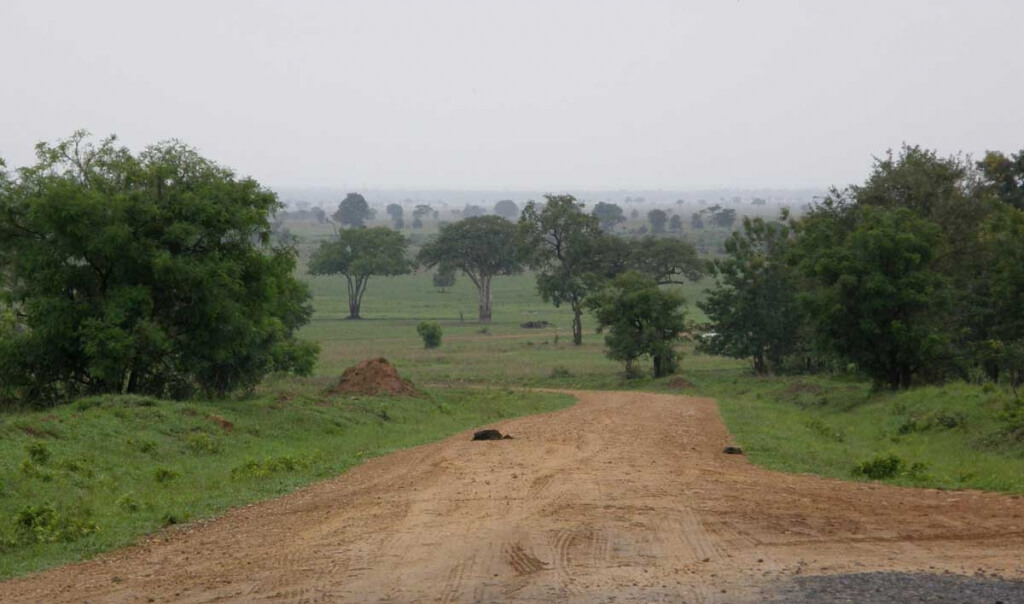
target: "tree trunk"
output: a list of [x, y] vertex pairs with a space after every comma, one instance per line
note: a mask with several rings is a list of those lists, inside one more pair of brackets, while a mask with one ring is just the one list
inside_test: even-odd
[[572, 307], [574, 314], [572, 326], [573, 342], [574, 345], [578, 346], [582, 344], [582, 323], [581, 319], [582, 315], [582, 310], [579, 306], [580, 302], [574, 302]]
[[348, 286], [348, 298], [349, 314], [348, 319], [360, 319], [360, 309], [362, 293], [365, 281], [359, 278], [353, 279], [350, 277], [346, 277]]
[[480, 275], [478, 286], [479, 304], [479, 308], [478, 321], [482, 323], [491, 323], [491, 281], [492, 277], [489, 275]]

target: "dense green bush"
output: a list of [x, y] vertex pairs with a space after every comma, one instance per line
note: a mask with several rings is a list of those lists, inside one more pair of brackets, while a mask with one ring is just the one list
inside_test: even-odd
[[0, 168], [0, 404], [37, 404], [99, 393], [132, 393], [181, 398], [198, 391], [214, 397], [254, 386], [269, 372], [282, 371], [309, 374], [316, 358], [317, 345], [299, 341], [293, 335], [312, 315], [308, 289], [294, 277], [297, 253], [291, 243], [273, 243], [270, 217], [280, 206], [275, 194], [248, 178], [240, 178], [179, 142], [163, 142], [135, 155], [110, 138], [95, 146], [80, 132], [54, 145], [38, 145], [38, 164], [10, 173]]
[[437, 348], [441, 345], [442, 335], [442, 330], [439, 324], [435, 322], [429, 322], [423, 321], [417, 327], [417, 332], [423, 340], [425, 348], [430, 349]]

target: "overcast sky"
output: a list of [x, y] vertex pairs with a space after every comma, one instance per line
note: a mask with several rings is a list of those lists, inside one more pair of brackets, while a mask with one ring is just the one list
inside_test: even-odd
[[167, 137], [182, 139], [206, 155], [268, 185], [493, 189], [557, 189], [828, 186], [863, 181], [874, 156], [905, 141], [950, 153], [1024, 149], [1024, 0], [847, 0], [485, 1], [325, 2], [269, 1], [0, 1], [0, 155], [13, 167], [32, 162], [32, 145], [85, 128], [97, 135], [116, 134], [134, 150]]

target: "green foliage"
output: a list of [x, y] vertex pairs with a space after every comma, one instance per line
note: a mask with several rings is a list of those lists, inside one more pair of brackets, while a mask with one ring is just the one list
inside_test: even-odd
[[520, 210], [519, 206], [512, 200], [501, 200], [495, 203], [493, 210], [494, 214], [508, 220], [515, 220], [519, 217]]
[[433, 275], [432, 280], [433, 285], [442, 292], [451, 287], [454, 286], [456, 277], [455, 274], [455, 269], [451, 268], [440, 267]]
[[359, 319], [362, 301], [369, 280], [373, 275], [390, 276], [410, 273], [414, 264], [406, 257], [407, 241], [401, 233], [385, 227], [342, 230], [336, 240], [322, 242], [309, 260], [308, 271], [315, 275], [331, 275], [340, 274], [345, 277], [348, 288], [349, 319]]
[[616, 226], [626, 221], [622, 208], [616, 204], [604, 202], [598, 202], [592, 210], [591, 215], [598, 219], [600, 228], [605, 231], [610, 231], [614, 230]]
[[341, 225], [356, 228], [364, 226], [366, 220], [372, 218], [373, 213], [365, 199], [360, 193], [349, 193], [339, 204], [338, 208], [333, 215], [334, 220]]
[[491, 283], [494, 276], [518, 274], [522, 269], [522, 262], [517, 244], [515, 225], [497, 216], [479, 216], [465, 219], [457, 223], [442, 226], [436, 239], [423, 246], [418, 256], [419, 262], [428, 267], [438, 266], [443, 269], [460, 270], [474, 283], [478, 290], [479, 308], [478, 321], [490, 323], [492, 312]]
[[878, 382], [894, 389], [909, 387], [914, 373], [934, 362], [944, 353], [944, 338], [933, 322], [942, 308], [942, 277], [930, 269], [940, 238], [939, 227], [904, 208], [890, 209], [874, 206], [840, 208], [831, 206], [813, 211], [800, 226], [801, 236], [797, 243], [797, 256], [803, 273], [815, 286], [805, 294], [817, 332], [825, 346], [855, 363]]
[[85, 519], [72, 517], [65, 513], [59, 512], [52, 504], [28, 505], [17, 512], [14, 518], [16, 540], [13, 545], [22, 545], [34, 543], [46, 543], [71, 542], [92, 534], [98, 531], [96, 524]]
[[706, 275], [707, 270], [705, 261], [699, 257], [693, 245], [681, 239], [663, 238], [649, 236], [629, 241], [627, 268], [648, 276], [660, 285], [673, 284], [681, 284], [697, 281]]
[[752, 360], [754, 372], [760, 375], [779, 368], [785, 359], [796, 350], [800, 342], [803, 313], [796, 297], [797, 280], [794, 270], [786, 263], [790, 245], [789, 228], [782, 223], [744, 218], [742, 233], [735, 231], [725, 244], [726, 257], [714, 263], [718, 278], [716, 285], [698, 305], [707, 315], [710, 321], [709, 330], [714, 334], [702, 341], [700, 349], [710, 353]]
[[428, 349], [432, 349], [440, 347], [442, 338], [442, 330], [440, 325], [435, 322], [427, 322], [425, 321], [418, 324], [417, 328], [417, 332], [423, 340], [424, 347]]
[[984, 178], [983, 186], [986, 191], [994, 194], [1005, 203], [1019, 210], [1024, 211], [1024, 149], [1008, 157], [999, 151], [989, 151], [978, 164]]
[[853, 472], [856, 475], [860, 475], [873, 480], [879, 480], [896, 477], [904, 466], [905, 462], [900, 458], [892, 454], [883, 456], [877, 456], [871, 459], [859, 463], [854, 467]]
[[180, 478], [181, 474], [176, 470], [164, 467], [159, 467], [154, 470], [153, 476], [156, 483], [165, 483], [173, 481]]
[[275, 195], [250, 179], [241, 179], [177, 141], [159, 143], [135, 156], [109, 138], [94, 146], [82, 132], [54, 145], [40, 144], [37, 165], [19, 170], [14, 178], [3, 177], [0, 197], [0, 318], [0, 404], [20, 401], [35, 404], [98, 393], [123, 392], [182, 397], [198, 389], [214, 397], [253, 386], [270, 371], [306, 371], [275, 356], [281, 347], [300, 346], [312, 357], [315, 346], [295, 342], [294, 333], [311, 315], [308, 290], [293, 277], [297, 251], [289, 245], [272, 245], [269, 216], [280, 206]]
[[661, 234], [665, 232], [668, 219], [668, 215], [664, 210], [658, 209], [653, 209], [647, 212], [647, 216], [648, 220], [651, 225], [651, 232], [654, 234]]
[[636, 372], [636, 361], [648, 355], [653, 361], [653, 372], [655, 378], [674, 373], [678, 364], [676, 351], [674, 347], [685, 327], [684, 300], [678, 293], [661, 289], [654, 280], [634, 272], [628, 272], [615, 278], [608, 287], [587, 299], [587, 305], [594, 311], [601, 330], [609, 330], [605, 340], [609, 358], [622, 362], [628, 375]]

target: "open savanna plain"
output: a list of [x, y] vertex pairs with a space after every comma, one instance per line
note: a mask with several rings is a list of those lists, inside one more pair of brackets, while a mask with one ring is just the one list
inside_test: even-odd
[[[301, 335], [322, 345], [314, 377], [269, 379], [250, 395], [233, 400], [177, 402], [117, 397], [92, 398], [59, 408], [11, 413], [3, 416], [0, 510], [4, 542], [0, 555], [0, 602], [91, 601], [490, 602], [1023, 601], [1024, 592], [1024, 451], [1014, 394], [998, 386], [952, 384], [896, 394], [878, 393], [856, 375], [751, 377], [747, 363], [700, 354], [687, 342], [679, 376], [625, 380], [619, 365], [606, 359], [592, 319], [584, 317], [584, 346], [571, 345], [570, 314], [538, 299], [531, 274], [494, 279], [494, 322], [476, 324], [476, 291], [464, 276], [443, 294], [432, 286], [429, 273], [370, 280], [359, 321], [346, 320], [345, 282], [339, 277], [309, 277], [316, 313]], [[345, 367], [383, 356], [424, 393], [420, 398], [354, 397], [328, 393]], [[426, 350], [415, 329], [422, 320], [437, 321], [444, 331], [441, 348]], [[509, 440], [473, 443], [470, 430], [486, 425], [514, 436]], [[704, 320], [693, 304], [708, 283], [684, 285], [692, 320]], [[305, 246], [325, 233], [294, 224]], [[723, 455], [726, 445], [741, 445], [746, 455]], [[548, 328], [522, 328], [527, 321], [548, 321]]]

